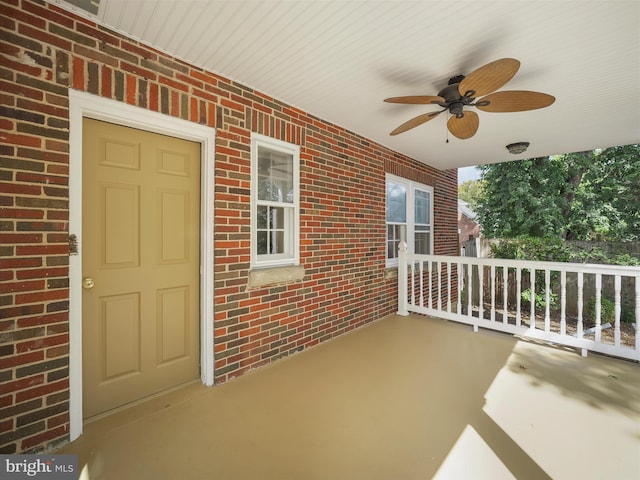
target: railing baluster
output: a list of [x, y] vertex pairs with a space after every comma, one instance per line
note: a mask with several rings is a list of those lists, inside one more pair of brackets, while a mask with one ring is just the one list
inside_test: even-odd
[[461, 262], [457, 262], [457, 277], [458, 285], [456, 299], [456, 312], [458, 315], [462, 315], [462, 300], [463, 284], [464, 278], [463, 280], [464, 272], [463, 267]]
[[516, 326], [519, 327], [521, 326], [521, 292], [522, 294], [521, 287], [521, 268], [516, 266]]
[[472, 317], [472, 307], [473, 285], [473, 264], [469, 263], [468, 265], [467, 278], [467, 297], [468, 295], [467, 302], [467, 314], [470, 320]]
[[414, 306], [416, 305], [415, 290], [416, 285], [415, 276], [415, 261], [412, 261], [411, 264], [411, 305]]
[[596, 312], [595, 339], [596, 343], [601, 343], [601, 305], [602, 283], [602, 275], [598, 273], [595, 278], [596, 282]]
[[530, 329], [534, 330], [536, 329], [535, 310], [535, 303], [536, 298], [535, 283], [536, 269], [531, 267], [530, 272]]
[[492, 322], [495, 321], [495, 296], [496, 292], [495, 285], [495, 266], [491, 265], [490, 269], [491, 293], [491, 307], [490, 318]]
[[438, 273], [438, 300], [437, 304], [438, 306], [438, 310], [442, 310], [442, 262], [438, 261], [437, 263], [438, 269], [437, 267]]
[[550, 332], [550, 290], [550, 277], [551, 273], [550, 269], [545, 269], [545, 332]]
[[502, 267], [503, 277], [503, 324], [507, 325], [508, 321], [508, 267]]
[[398, 314], [404, 316], [409, 316], [408, 299], [408, 284], [407, 271], [406, 248], [406, 242], [400, 242], [398, 249]]
[[420, 290], [419, 297], [420, 307], [424, 307], [424, 281], [423, 283], [424, 275], [424, 261], [420, 259], [419, 264], [419, 286]]
[[433, 265], [433, 261], [429, 260], [427, 269], [429, 270], [428, 274], [429, 292], [428, 299], [427, 301], [429, 305], [429, 308], [433, 308], [433, 269], [432, 271]]
[[621, 278], [620, 274], [615, 276], [614, 291], [614, 316], [615, 320], [614, 327], [614, 344], [616, 347], [620, 347], [621, 334], [620, 329], [621, 303]]
[[640, 360], [640, 275], [636, 275], [635, 278], [635, 346], [636, 360]]
[[451, 288], [452, 280], [451, 282], [452, 266], [452, 262], [448, 261], [447, 262], [447, 312], [451, 314]]
[[578, 318], [577, 323], [577, 338], [582, 340], [583, 336], [583, 295], [584, 279], [584, 275], [582, 271], [578, 272], [577, 286], [578, 290], [577, 309], [577, 314]]
[[479, 264], [477, 266], [479, 282], [479, 286], [478, 295], [479, 299], [478, 302], [478, 306], [479, 310], [478, 319], [484, 319], [484, 307], [483, 309], [484, 303], [484, 266]]
[[561, 306], [561, 319], [560, 332], [562, 336], [566, 335], [566, 271], [563, 270], [561, 273], [561, 300], [560, 298]]

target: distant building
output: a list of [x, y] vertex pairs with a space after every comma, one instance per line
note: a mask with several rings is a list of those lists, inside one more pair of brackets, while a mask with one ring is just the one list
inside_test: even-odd
[[468, 202], [458, 200], [458, 228], [460, 249], [462, 249], [464, 243], [471, 239], [478, 238], [480, 235], [480, 227], [476, 220], [477, 215], [471, 208]]

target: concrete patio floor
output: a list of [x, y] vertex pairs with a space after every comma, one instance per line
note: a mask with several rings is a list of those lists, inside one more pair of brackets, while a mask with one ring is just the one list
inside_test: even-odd
[[211, 389], [195, 383], [85, 425], [84, 435], [56, 453], [79, 453], [81, 479], [149, 479], [298, 480], [511, 479], [640, 479], [640, 369], [637, 364], [595, 355], [583, 358], [575, 351], [532, 343], [499, 333], [484, 331], [474, 333], [470, 327], [421, 316], [400, 317], [395, 315]]

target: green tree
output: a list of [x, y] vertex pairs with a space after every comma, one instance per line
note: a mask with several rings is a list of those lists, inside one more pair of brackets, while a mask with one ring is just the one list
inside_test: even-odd
[[640, 238], [640, 149], [637, 144], [620, 147], [487, 165], [479, 167], [483, 176], [483, 189], [475, 207], [485, 237], [510, 238], [521, 236], [542, 237], [558, 237], [564, 239], [583, 239], [600, 238], [614, 240], [634, 240]]
[[598, 161], [585, 174], [583, 182], [585, 188], [578, 200], [587, 204], [600, 220], [596, 230], [597, 235], [607, 238], [626, 240], [640, 240], [640, 145], [613, 147], [602, 151], [598, 156]]
[[462, 183], [458, 186], [458, 197], [459, 199], [469, 203], [472, 208], [475, 208], [476, 204], [482, 193], [483, 183], [481, 180], [469, 180]]

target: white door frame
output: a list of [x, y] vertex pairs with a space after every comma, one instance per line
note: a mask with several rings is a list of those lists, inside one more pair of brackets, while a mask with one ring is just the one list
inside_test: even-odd
[[214, 310], [214, 191], [215, 129], [94, 95], [69, 89], [69, 102], [70, 131], [69, 136], [69, 234], [76, 235], [79, 254], [69, 256], [69, 338], [70, 345], [69, 360], [70, 394], [70, 440], [72, 441], [81, 435], [83, 427], [82, 383], [82, 214], [82, 164], [83, 116], [201, 143], [201, 218], [200, 279], [200, 350], [201, 378], [204, 385], [211, 386], [214, 382], [214, 337], [213, 332]]

